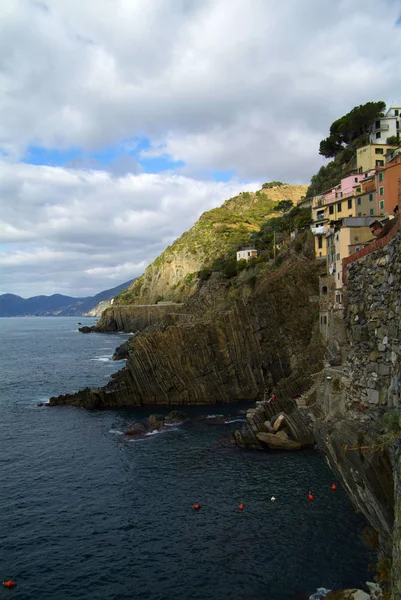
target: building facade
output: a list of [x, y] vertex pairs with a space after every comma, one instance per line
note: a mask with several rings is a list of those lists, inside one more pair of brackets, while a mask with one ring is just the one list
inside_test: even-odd
[[250, 258], [257, 257], [257, 251], [255, 247], [251, 246], [247, 247], [241, 247], [237, 252], [237, 261], [242, 260], [249, 260]]
[[386, 166], [386, 154], [388, 150], [395, 147], [387, 144], [371, 144], [358, 148], [356, 152], [356, 158], [358, 173], [364, 173], [370, 170]]
[[371, 144], [385, 144], [388, 137], [398, 136], [399, 138], [400, 132], [401, 105], [392, 105], [383, 117], [378, 118], [372, 126], [370, 132], [369, 140]]
[[378, 171], [376, 175], [376, 182], [378, 202], [378, 207], [379, 215], [392, 215], [394, 208], [397, 203], [398, 193], [398, 178], [401, 174], [401, 149], [398, 149], [389, 154], [386, 167]]

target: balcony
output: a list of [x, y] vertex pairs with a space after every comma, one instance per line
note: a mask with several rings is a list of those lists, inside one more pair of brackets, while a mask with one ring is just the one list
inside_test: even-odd
[[373, 127], [373, 131], [379, 131], [377, 130], [388, 131], [389, 129], [389, 125], [387, 124], [380, 124], [380, 125], [378, 128], [375, 123], [375, 126]]

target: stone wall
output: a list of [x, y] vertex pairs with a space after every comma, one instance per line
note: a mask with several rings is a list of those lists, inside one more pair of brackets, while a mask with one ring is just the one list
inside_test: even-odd
[[386, 245], [349, 264], [347, 268], [348, 283], [346, 305], [346, 325], [349, 337], [349, 351], [347, 368], [351, 375], [353, 383], [351, 393], [353, 401], [370, 407], [378, 405], [392, 407], [400, 405], [400, 379], [401, 375], [400, 358], [401, 352], [400, 329], [401, 305], [401, 235], [399, 231]]

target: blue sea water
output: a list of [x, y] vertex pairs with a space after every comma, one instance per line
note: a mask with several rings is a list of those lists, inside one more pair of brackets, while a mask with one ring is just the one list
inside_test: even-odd
[[[120, 434], [131, 420], [151, 414], [154, 410], [87, 411], [83, 409], [38, 407], [38, 403], [56, 394], [74, 391], [82, 387], [102, 385], [121, 364], [110, 361], [114, 348], [127, 337], [119, 334], [78, 334], [75, 318], [2, 318], [0, 324], [0, 580], [12, 578], [18, 583], [16, 590], [0, 589], [0, 599], [11, 593], [15, 600], [174, 600], [302, 600], [320, 588], [361, 587], [371, 576], [367, 569], [370, 557], [359, 536], [366, 522], [354, 512], [342, 489], [332, 492], [333, 477], [321, 455], [312, 451], [293, 453], [245, 453], [225, 443], [237, 423], [212, 427], [201, 423], [179, 427], [135, 441]], [[190, 408], [191, 415], [223, 413], [239, 418], [238, 406]], [[308, 489], [314, 491], [315, 503], [307, 502]], [[198, 513], [191, 508], [196, 501], [202, 505]], [[239, 503], [245, 503], [245, 511], [238, 511]], [[80, 319], [90, 325], [94, 320]]]

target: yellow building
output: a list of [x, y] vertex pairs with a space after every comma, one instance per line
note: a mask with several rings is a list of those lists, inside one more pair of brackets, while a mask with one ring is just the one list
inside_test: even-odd
[[370, 230], [369, 225], [375, 220], [374, 217], [346, 217], [333, 224], [333, 229], [327, 239], [327, 260], [328, 272], [330, 279], [332, 295], [331, 301], [335, 308], [341, 307], [343, 300], [342, 260], [351, 254], [358, 251], [368, 242], [372, 239], [372, 234]]
[[384, 167], [386, 163], [386, 159], [385, 155], [387, 150], [396, 147], [385, 144], [370, 144], [356, 150], [357, 169], [359, 173], [363, 173], [372, 169], [375, 169], [379, 167]]

